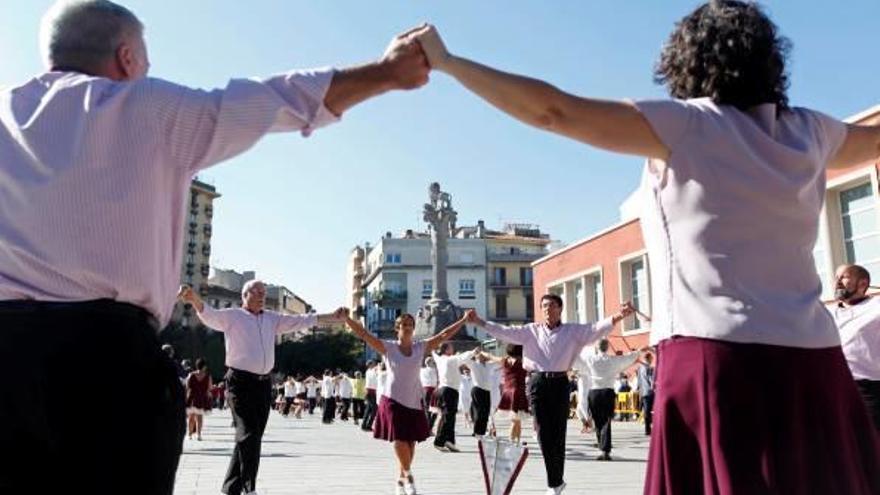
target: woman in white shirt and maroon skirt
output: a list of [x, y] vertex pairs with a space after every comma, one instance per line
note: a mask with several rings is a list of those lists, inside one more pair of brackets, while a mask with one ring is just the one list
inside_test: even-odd
[[399, 464], [399, 476], [395, 488], [398, 495], [414, 495], [416, 491], [411, 466], [414, 456], [416, 442], [424, 441], [429, 435], [429, 427], [422, 400], [422, 388], [420, 378], [420, 368], [425, 355], [438, 348], [440, 344], [457, 333], [466, 322], [466, 315], [430, 339], [412, 341], [416, 321], [412, 315], [404, 314], [396, 319], [395, 326], [398, 336], [397, 340], [380, 340], [365, 330], [359, 322], [348, 317], [345, 321], [354, 334], [366, 342], [370, 347], [383, 356], [387, 367], [387, 379], [383, 395], [379, 401], [378, 410], [373, 429], [375, 438], [393, 442], [395, 454]]
[[652, 343], [659, 346], [655, 399], [655, 422], [647, 469], [645, 494], [773, 494], [874, 495], [880, 493], [880, 443], [845, 362], [835, 324], [820, 300], [821, 286], [812, 255], [825, 193], [826, 169], [848, 167], [880, 160], [880, 125], [847, 124], [810, 109], [788, 106], [786, 60], [790, 45], [757, 3], [732, 0], [711, 0], [677, 22], [655, 69], [655, 80], [666, 85], [672, 99], [640, 102], [599, 100], [571, 95], [539, 80], [502, 72], [450, 54], [432, 25], [415, 33], [433, 68], [447, 73], [491, 104], [523, 122], [603, 149], [647, 158], [642, 181], [642, 226], [653, 283]]

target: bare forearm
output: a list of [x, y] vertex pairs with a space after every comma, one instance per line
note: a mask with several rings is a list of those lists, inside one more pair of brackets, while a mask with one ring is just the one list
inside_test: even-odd
[[189, 301], [191, 305], [195, 308], [198, 313], [200, 313], [204, 311], [204, 304], [202, 300], [199, 296], [195, 295], [194, 295], [193, 299]]
[[384, 343], [371, 334], [357, 321], [349, 317], [346, 317], [345, 321], [347, 325], [358, 338], [362, 340], [368, 345], [379, 353], [384, 355], [385, 352]]
[[335, 73], [330, 86], [325, 96], [324, 103], [329, 110], [338, 116], [342, 114], [350, 108], [368, 99], [384, 93], [394, 88], [394, 84], [386, 65], [379, 62], [375, 62], [359, 66], [342, 69]]
[[497, 70], [464, 58], [451, 56], [443, 69], [470, 90], [497, 108], [525, 123], [540, 128], [551, 129], [560, 111], [560, 105], [564, 94], [552, 85], [539, 80]]
[[529, 125], [574, 139], [609, 151], [665, 159], [670, 152], [654, 133], [640, 111], [631, 102], [585, 98], [564, 92], [552, 85], [540, 80], [500, 71], [466, 59], [450, 56], [443, 69], [470, 90], [500, 110]]

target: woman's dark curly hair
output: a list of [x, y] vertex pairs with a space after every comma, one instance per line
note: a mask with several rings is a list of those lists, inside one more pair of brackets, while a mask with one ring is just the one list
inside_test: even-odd
[[672, 97], [681, 99], [707, 97], [719, 104], [731, 105], [743, 110], [761, 103], [775, 103], [781, 108], [788, 108], [786, 60], [792, 46], [788, 39], [778, 34], [777, 26], [769, 19], [757, 3], [734, 0], [712, 0], [679, 21], [664, 48], [655, 71], [655, 82], [666, 85]]

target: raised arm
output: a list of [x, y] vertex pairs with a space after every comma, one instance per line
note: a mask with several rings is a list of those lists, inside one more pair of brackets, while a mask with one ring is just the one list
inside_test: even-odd
[[415, 33], [433, 69], [442, 71], [453, 77], [468, 89], [498, 109], [529, 125], [565, 136], [606, 150], [646, 157], [668, 159], [669, 151], [657, 136], [635, 105], [629, 102], [600, 100], [580, 97], [564, 92], [544, 81], [500, 71], [484, 65], [450, 54], [434, 26], [426, 26]]
[[395, 37], [389, 45], [383, 55], [378, 61], [360, 66], [338, 70], [334, 75], [324, 99], [324, 105], [338, 116], [353, 106], [370, 98], [395, 89], [415, 89], [425, 84], [428, 80], [429, 67], [426, 59], [418, 43], [409, 36], [413, 33], [425, 27], [421, 25]]
[[849, 124], [847, 127], [847, 134], [845, 140], [836, 154], [829, 164], [829, 168], [844, 168], [872, 161], [880, 161], [880, 118], [877, 118], [878, 122], [873, 125], [859, 125]]
[[488, 362], [495, 364], [501, 364], [507, 357], [493, 355], [480, 350], [478, 352], [478, 356], [482, 356]]
[[204, 310], [204, 303], [200, 296], [188, 285], [181, 285], [177, 297], [179, 301], [190, 304], [200, 313]]
[[469, 310], [467, 314], [469, 318], [468, 322], [483, 329], [494, 337], [515, 344], [524, 345], [530, 334], [526, 331], [524, 326], [506, 326], [492, 322], [488, 322], [479, 317], [475, 310]]
[[348, 311], [346, 309], [345, 323], [357, 337], [364, 341], [369, 346], [378, 353], [384, 356], [386, 352], [384, 343], [366, 330], [358, 321], [353, 319], [348, 315]]
[[426, 345], [425, 352], [427, 353], [432, 352], [439, 347], [442, 343], [450, 338], [458, 332], [465, 324], [468, 321], [469, 315], [473, 310], [468, 310], [461, 318], [431, 338], [426, 339]]

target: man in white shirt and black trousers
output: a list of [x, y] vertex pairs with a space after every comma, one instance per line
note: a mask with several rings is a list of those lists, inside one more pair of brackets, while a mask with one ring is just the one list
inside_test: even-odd
[[[225, 88], [206, 92], [147, 76], [150, 65], [141, 21], [129, 10], [108, 0], [59, 1], [44, 17], [40, 36], [46, 70], [19, 84], [4, 83], [0, 93], [0, 153], [3, 170], [0, 219], [0, 385], [6, 397], [0, 403], [0, 445], [14, 456], [0, 464], [0, 493], [70, 492], [146, 494], [171, 494], [183, 440], [184, 405], [182, 388], [168, 359], [159, 348], [157, 332], [169, 322], [179, 284], [187, 194], [195, 173], [244, 152], [269, 132], [301, 132], [305, 134], [335, 121], [353, 105], [393, 89], [412, 89], [427, 83], [429, 68], [417, 41], [407, 34], [396, 37], [377, 61], [352, 68], [288, 72], [263, 79], [231, 78]], [[122, 415], [98, 414], [129, 402], [130, 390], [140, 390], [143, 400]], [[138, 424], [137, 442], [124, 441], [101, 432], [126, 430]], [[126, 372], [107, 375], [104, 368], [108, 356], [125, 365]], [[84, 387], [80, 380], [52, 380], [72, 371], [95, 382]], [[88, 408], [57, 408], [57, 404], [88, 403]], [[101, 476], [83, 477], [101, 465]]]
[[541, 299], [543, 321], [519, 326], [508, 326], [486, 321], [473, 313], [469, 322], [482, 328], [497, 339], [523, 346], [523, 368], [531, 373], [528, 385], [529, 400], [535, 420], [536, 431], [544, 461], [549, 495], [560, 495], [566, 487], [564, 480], [565, 444], [570, 398], [568, 373], [575, 359], [584, 347], [606, 336], [619, 321], [633, 313], [634, 309], [630, 303], [624, 303], [617, 313], [598, 322], [582, 324], [561, 322], [563, 302], [560, 296], [553, 294], [544, 294]]
[[870, 284], [870, 273], [862, 265], [841, 265], [836, 271], [835, 297], [837, 304], [830, 310], [840, 333], [842, 350], [848, 365], [877, 431], [880, 433], [880, 298], [867, 295]]
[[346, 313], [344, 307], [331, 314], [320, 315], [310, 314], [290, 315], [264, 310], [266, 293], [264, 282], [253, 280], [245, 284], [242, 290], [242, 306], [238, 308], [215, 309], [205, 304], [189, 286], [180, 288], [180, 300], [192, 304], [202, 322], [210, 328], [224, 333], [227, 372], [225, 377], [227, 385], [227, 400], [234, 420], [236, 444], [222, 488], [223, 493], [234, 495], [255, 493], [260, 458], [261, 440], [270, 412], [272, 400], [272, 383], [270, 373], [274, 366], [276, 336], [284, 333], [305, 332], [317, 325], [326, 325], [343, 321]]
[[495, 382], [493, 373], [498, 367], [497, 363], [489, 362], [487, 355], [478, 352], [471, 360], [465, 361], [465, 365], [471, 370], [471, 376], [473, 380], [473, 385], [471, 389], [471, 405], [470, 412], [473, 423], [473, 436], [479, 436], [486, 435], [489, 417], [491, 410], [491, 391]]
[[438, 374], [438, 387], [435, 392], [441, 412], [434, 441], [435, 449], [446, 452], [459, 452], [455, 440], [455, 424], [459, 400], [459, 389], [461, 382], [461, 374], [460, 367], [474, 355], [474, 351], [470, 351], [456, 354], [454, 345], [448, 341], [440, 345], [439, 352], [432, 353]]
[[[621, 372], [634, 364], [641, 355], [640, 351], [634, 351], [621, 355], [612, 355], [608, 353], [610, 346], [608, 339], [602, 339], [598, 345], [598, 353], [587, 357], [585, 361], [592, 378], [592, 386], [589, 392], [588, 399], [590, 413], [593, 420], [601, 454], [596, 459], [606, 461], [611, 460], [612, 439], [611, 428], [617, 395], [614, 388], [615, 380]], [[646, 346], [642, 351], [649, 351]]]

